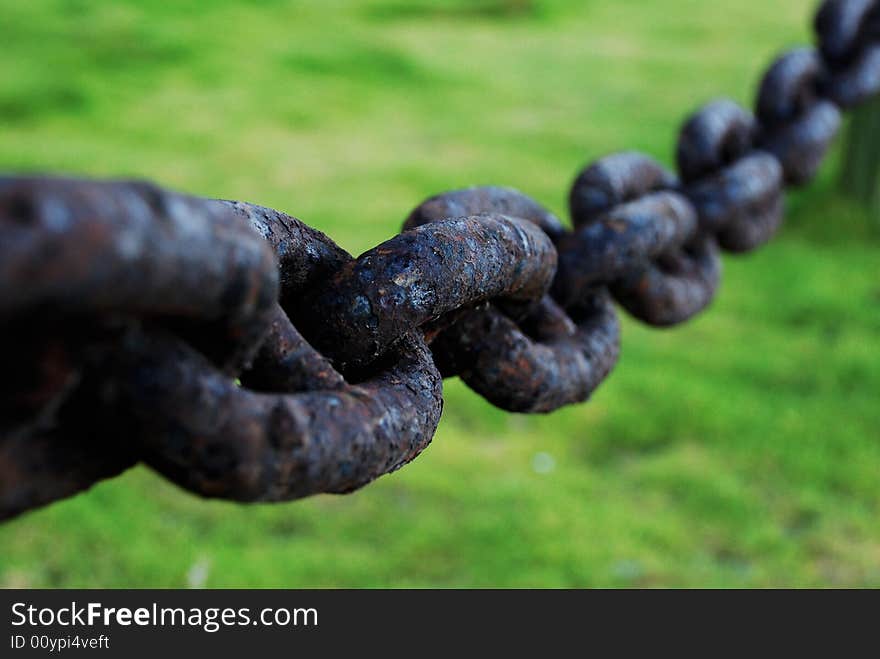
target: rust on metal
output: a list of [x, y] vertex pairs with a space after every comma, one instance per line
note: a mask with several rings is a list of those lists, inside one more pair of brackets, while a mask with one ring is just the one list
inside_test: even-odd
[[[468, 386], [498, 407], [513, 412], [548, 412], [563, 406], [585, 400], [604, 379], [616, 362], [619, 349], [619, 323], [606, 292], [593, 292], [578, 311], [578, 324], [548, 295], [543, 296], [536, 306], [526, 314], [512, 317], [496, 304], [489, 303], [458, 315], [453, 323], [431, 343], [432, 350], [444, 376], [458, 375]], [[501, 211], [535, 224], [556, 241], [562, 239], [566, 232], [553, 214], [515, 189], [495, 187], [474, 187], [442, 193], [425, 201], [412, 212], [403, 227], [408, 229], [452, 217], [463, 212], [485, 215]]]
[[217, 202], [168, 192], [151, 184], [136, 182], [104, 182], [54, 178], [0, 178], [0, 226], [4, 235], [0, 245], [0, 280], [5, 285], [0, 300], [0, 322], [33, 314], [114, 314], [174, 318], [182, 328], [188, 323], [201, 348], [232, 371], [250, 359], [265, 330], [267, 314], [278, 297], [278, 276], [273, 251], [244, 221]]
[[201, 495], [247, 501], [281, 501], [323, 492], [346, 493], [406, 464], [427, 446], [433, 436], [442, 409], [441, 378], [421, 337], [406, 336], [374, 376], [357, 385], [289, 394], [256, 392], [238, 386], [185, 343], [160, 333], [129, 332], [110, 360], [109, 371], [115, 386], [104, 393], [103, 405], [133, 410], [131, 429], [143, 460], [173, 481]]
[[342, 370], [363, 366], [382, 356], [402, 336], [461, 308], [496, 299], [514, 309], [526, 308], [540, 299], [549, 287], [556, 269], [556, 252], [549, 238], [533, 223], [499, 215], [487, 215], [443, 220], [410, 229], [363, 254], [321, 285], [308, 302], [314, 314], [304, 316], [301, 328], [307, 338]]
[[558, 310], [547, 310], [555, 304], [547, 297], [531, 321], [539, 330], [530, 334], [511, 319], [492, 306], [486, 306], [466, 314], [435, 341], [452, 362], [454, 370], [466, 384], [496, 406], [509, 411], [528, 413], [543, 413], [586, 400], [610, 372], [617, 360], [619, 349], [619, 324], [609, 296], [600, 292], [584, 304], [575, 320], [570, 320]]

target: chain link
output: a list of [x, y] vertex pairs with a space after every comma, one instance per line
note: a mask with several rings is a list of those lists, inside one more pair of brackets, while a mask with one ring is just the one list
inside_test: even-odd
[[841, 123], [840, 112], [880, 93], [880, 1], [825, 0], [815, 18], [818, 46], [785, 52], [770, 67], [760, 84], [754, 115], [728, 99], [709, 102], [684, 121], [676, 148], [677, 175], [640, 153], [625, 152], [602, 157], [579, 173], [570, 192], [571, 231], [540, 204], [512, 188], [475, 187], [430, 197], [410, 213], [400, 234], [355, 259], [320, 232], [285, 213], [241, 202], [206, 200], [173, 193], [145, 183], [18, 177], [0, 179], [0, 356], [11, 374], [0, 386], [0, 519], [76, 493], [141, 461], [195, 494], [246, 501], [288, 500], [321, 492], [347, 493], [413, 460], [430, 442], [442, 413], [442, 378], [456, 376], [493, 404], [509, 411], [540, 413], [585, 400], [610, 372], [618, 358], [620, 327], [613, 300], [638, 320], [660, 327], [681, 323], [708, 307], [716, 293], [721, 271], [719, 251], [746, 252], [768, 242], [782, 222], [784, 185], [801, 185], [812, 179]]

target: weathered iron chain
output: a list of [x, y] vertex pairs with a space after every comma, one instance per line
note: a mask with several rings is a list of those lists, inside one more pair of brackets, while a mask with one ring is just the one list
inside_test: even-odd
[[629, 152], [604, 157], [580, 172], [570, 192], [572, 231], [539, 204], [511, 188], [475, 187], [431, 197], [410, 213], [402, 233], [355, 259], [320, 232], [283, 213], [246, 203], [195, 199], [142, 183], [11, 177], [0, 180], [0, 353], [6, 369], [0, 406], [0, 519], [66, 496], [142, 461], [178, 484], [201, 495], [248, 501], [286, 500], [321, 492], [349, 492], [415, 459], [432, 438], [442, 410], [442, 378], [457, 375], [494, 405], [515, 412], [546, 412], [586, 399], [611, 371], [619, 353], [619, 325], [612, 300], [648, 325], [669, 326], [691, 318], [711, 303], [720, 279], [719, 249], [742, 253], [765, 243], [781, 225], [784, 184], [799, 185], [811, 180], [840, 124], [840, 112], [880, 92], [880, 0], [826, 0], [815, 18], [819, 47], [786, 52], [771, 65], [759, 88], [755, 116], [728, 99], [709, 103], [687, 119], [678, 138], [677, 177], [647, 156]]

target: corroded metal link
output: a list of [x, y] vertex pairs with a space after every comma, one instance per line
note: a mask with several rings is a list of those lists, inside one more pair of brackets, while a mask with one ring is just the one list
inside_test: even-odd
[[717, 99], [704, 105], [685, 120], [680, 131], [676, 148], [676, 164], [683, 183], [688, 184], [714, 174], [750, 153], [754, 149], [755, 123], [753, 115], [732, 100], [726, 99]]
[[531, 221], [536, 224], [555, 241], [566, 231], [559, 219], [553, 214], [528, 196], [512, 188], [496, 186], [475, 186], [468, 188], [446, 192], [425, 200], [413, 211], [403, 224], [405, 230], [443, 219], [488, 214], [499, 214]]
[[278, 296], [278, 276], [274, 253], [244, 221], [219, 203], [172, 193], [146, 183], [88, 181], [54, 178], [0, 178], [0, 288], [0, 320], [45, 312], [60, 313], [116, 313], [181, 319], [222, 328], [217, 332], [201, 335], [200, 347], [232, 371], [249, 359], [266, 330], [266, 315]]
[[769, 153], [753, 150], [755, 127], [752, 115], [732, 101], [721, 99], [703, 106], [685, 122], [680, 133], [677, 151], [678, 168], [683, 180], [684, 192], [696, 209], [701, 229], [716, 235], [721, 247], [729, 251], [739, 252], [751, 250], [769, 240], [781, 224], [783, 212], [783, 172], [778, 160]]
[[877, 0], [824, 0], [815, 15], [814, 26], [819, 39], [820, 50], [827, 62], [836, 64], [848, 61], [866, 41], [877, 34], [877, 30], [880, 29]]
[[366, 252], [319, 287], [308, 303], [313, 312], [298, 320], [298, 326], [309, 341], [324, 354], [342, 371], [367, 365], [381, 356], [402, 336], [459, 309], [493, 299], [509, 303], [508, 309], [524, 310], [540, 300], [549, 287], [556, 268], [556, 252], [548, 236], [530, 222], [498, 215], [484, 215], [466, 218], [450, 219], [413, 228]]
[[683, 322], [707, 307], [713, 299], [719, 283], [721, 271], [721, 261], [716, 242], [712, 236], [698, 235], [682, 250], [661, 257], [641, 270], [628, 273], [612, 285], [611, 290], [616, 300], [635, 317], [655, 326], [669, 326]]
[[[544, 322], [539, 318], [532, 321], [542, 325], [544, 331], [531, 337], [511, 319], [490, 305], [468, 313], [439, 336], [431, 347], [450, 355], [456, 371], [466, 384], [493, 404], [508, 411], [530, 413], [546, 413], [567, 405], [584, 401], [606, 377], [616, 363], [619, 351], [619, 322], [607, 292], [600, 290], [582, 309], [578, 322]], [[554, 314], [551, 310], [541, 313], [560, 321], [559, 310]], [[544, 304], [553, 305], [552, 301], [546, 298]]]
[[381, 371], [360, 385], [347, 385], [337, 390], [286, 394], [259, 393], [237, 386], [186, 344], [156, 332], [144, 333], [128, 332], [120, 349], [108, 356], [109, 377], [114, 386], [105, 389], [103, 406], [131, 410], [135, 421], [129, 428], [146, 462], [179, 485], [205, 496], [248, 501], [276, 501], [293, 499], [321, 492], [347, 493], [409, 462], [430, 443], [442, 410], [442, 380], [421, 337], [411, 335], [403, 338]]
[[[57, 179], [6, 179], [1, 189], [2, 211], [0, 219], [13, 228], [4, 232], [2, 308], [49, 321], [65, 314], [65, 340], [53, 335], [40, 337], [39, 354], [28, 353], [26, 336], [15, 342], [15, 323], [3, 330], [17, 351], [3, 360], [17, 372], [35, 376], [17, 383], [15, 392], [2, 399], [0, 470], [11, 477], [0, 495], [0, 514], [5, 516], [34, 505], [77, 492], [137, 461], [131, 446], [118, 444], [118, 437], [128, 437], [131, 418], [111, 429], [106, 408], [100, 415], [106, 422], [99, 427], [76, 418], [77, 406], [71, 407], [70, 397], [93, 414], [99, 405], [80, 391], [84, 375], [81, 353], [89, 349], [87, 344], [72, 345], [77, 326], [93, 313], [160, 319], [191, 339], [205, 323], [252, 323], [251, 337], [269, 338], [244, 379], [268, 390], [340, 389], [345, 383], [327, 361], [303, 340], [276, 302], [279, 272], [269, 246], [277, 251], [285, 293], [295, 294], [351, 257], [324, 235], [283, 213], [239, 202], [216, 202], [177, 195], [144, 183], [106, 183]], [[233, 374], [253, 352], [252, 343], [233, 360], [223, 362]], [[269, 293], [257, 291], [257, 305], [249, 301], [255, 287], [269, 288]], [[40, 272], [27, 272], [48, 256]], [[180, 318], [193, 320], [195, 326], [181, 327]], [[27, 356], [27, 368], [14, 368]], [[203, 338], [193, 342], [206, 352]], [[244, 289], [242, 305], [235, 289]]]
[[[431, 349], [444, 376], [459, 375], [469, 386], [496, 406], [514, 412], [549, 412], [564, 405], [585, 400], [610, 371], [616, 361], [619, 348], [619, 324], [605, 291], [595, 297], [604, 301], [582, 311], [582, 322], [577, 326], [549, 296], [544, 296], [535, 309], [517, 323], [491, 303], [465, 313], [431, 343]], [[508, 188], [475, 187], [445, 193], [426, 200], [411, 213], [404, 226], [410, 228], [456, 216], [462, 212], [483, 214], [501, 212], [532, 222], [558, 239], [563, 235], [561, 224], [551, 213], [522, 193]]]
[[[561, 241], [559, 274], [554, 283], [554, 295], [565, 307], [575, 303], [598, 283], [612, 282], [611, 292], [627, 311], [644, 322], [658, 326], [681, 322], [702, 310], [712, 299], [717, 288], [719, 265], [717, 252], [710, 238], [696, 240], [698, 224], [695, 209], [684, 196], [668, 189], [677, 187], [677, 180], [657, 162], [644, 155], [628, 152], [606, 157], [587, 167], [576, 179], [570, 195], [573, 221], [578, 228], [574, 235]], [[695, 249], [682, 249], [688, 243], [695, 245]]]
[[756, 152], [713, 175], [687, 187], [687, 196], [699, 214], [701, 228], [715, 234], [721, 247], [730, 252], [746, 252], [766, 243], [777, 231], [783, 220], [784, 198], [782, 189], [783, 177], [781, 166], [775, 157], [766, 153]]
[[561, 305], [567, 308], [592, 295], [598, 286], [611, 283], [633, 269], [640, 270], [649, 261], [678, 248], [694, 235], [697, 228], [697, 220], [693, 208], [682, 195], [668, 190], [648, 194], [638, 199], [614, 206], [588, 224], [584, 224], [559, 242], [558, 271], [553, 283], [552, 294]]
[[815, 27], [819, 42], [819, 47], [827, 67], [827, 74], [821, 82], [821, 92], [842, 108], [850, 108], [880, 93], [880, 3], [875, 0], [825, 0], [816, 15]]
[[630, 151], [608, 155], [596, 161], [581, 171], [572, 186], [569, 196], [569, 203], [572, 221], [576, 228], [590, 223], [616, 205], [635, 200], [651, 192], [673, 189], [678, 185], [674, 175], [649, 157], [638, 152]]
[[821, 92], [839, 106], [847, 109], [854, 107], [880, 93], [880, 42], [865, 47], [849, 67], [830, 71], [827, 77], [822, 81]]
[[811, 48], [798, 48], [782, 55], [770, 66], [759, 87], [756, 112], [759, 123], [757, 145], [777, 157], [782, 165], [786, 183], [800, 186], [813, 178], [839, 128], [841, 121], [840, 112], [835, 103], [819, 97], [819, 86], [825, 74], [822, 62], [817, 51]]

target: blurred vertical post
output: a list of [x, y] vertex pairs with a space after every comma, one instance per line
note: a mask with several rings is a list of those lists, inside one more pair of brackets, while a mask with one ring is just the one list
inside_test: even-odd
[[864, 206], [875, 229], [880, 229], [880, 96], [878, 96], [853, 111], [846, 135], [840, 183], [842, 192], [847, 196], [856, 200]]

